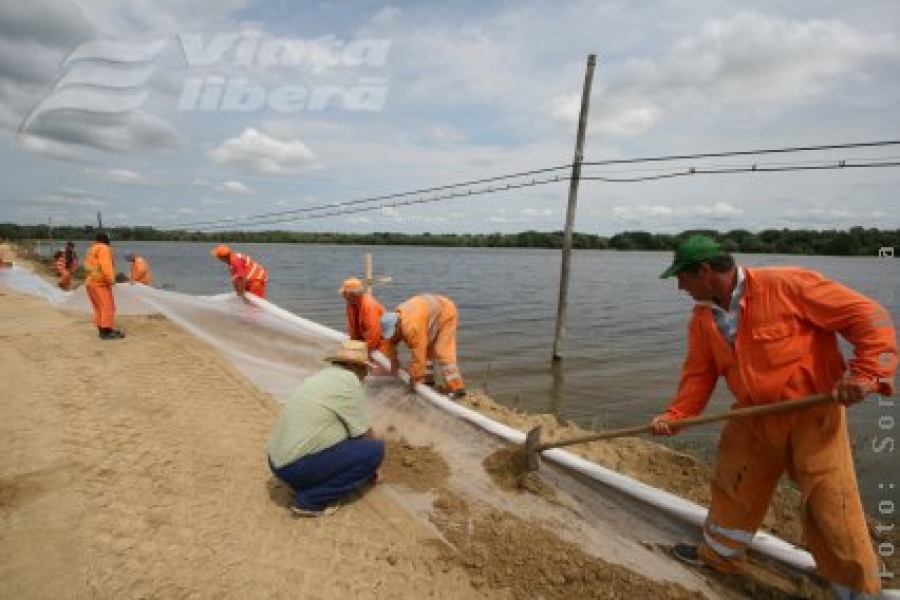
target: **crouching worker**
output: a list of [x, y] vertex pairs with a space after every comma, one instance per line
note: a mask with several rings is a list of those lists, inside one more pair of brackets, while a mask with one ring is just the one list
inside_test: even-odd
[[335, 354], [326, 358], [331, 364], [303, 381], [283, 407], [271, 435], [268, 446], [269, 465], [274, 475], [294, 490], [294, 500], [290, 510], [298, 516], [313, 517], [334, 513], [338, 500], [377, 479], [377, 470], [384, 457], [384, 442], [374, 438], [369, 422], [362, 384], [370, 369], [366, 344], [359, 341], [344, 341]]

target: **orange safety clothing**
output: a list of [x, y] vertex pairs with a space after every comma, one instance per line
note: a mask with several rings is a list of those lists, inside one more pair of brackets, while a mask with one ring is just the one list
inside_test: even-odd
[[346, 310], [348, 333], [351, 340], [364, 341], [370, 354], [374, 351], [383, 347], [380, 319], [386, 309], [369, 293], [363, 293], [356, 296], [359, 300], [346, 302]]
[[104, 286], [112, 285], [115, 281], [115, 273], [113, 263], [113, 251], [111, 247], [100, 242], [95, 242], [90, 248], [85, 258], [84, 268], [85, 270], [85, 285]]
[[239, 253], [231, 252], [229, 260], [229, 269], [232, 277], [232, 281], [236, 286], [242, 279], [245, 291], [253, 294], [261, 298], [265, 298], [267, 278], [267, 272], [262, 266], [250, 257]]
[[60, 254], [54, 261], [54, 269], [58, 275], [57, 285], [62, 289], [67, 291], [71, 289], [72, 273], [66, 266], [66, 260], [64, 255]]
[[100, 242], [95, 242], [88, 251], [84, 262], [85, 276], [85, 287], [94, 311], [94, 323], [100, 328], [112, 328], [114, 324], [115, 312], [115, 304], [112, 289], [115, 279], [115, 273], [113, 265], [113, 251], [111, 247]]
[[148, 262], [142, 257], [135, 255], [131, 264], [130, 279], [131, 281], [143, 284], [148, 286], [152, 284], [152, 274], [150, 270]]
[[[423, 294], [409, 299], [396, 308], [400, 319], [398, 326], [400, 338], [410, 349], [411, 357], [408, 373], [414, 382], [422, 382], [425, 378], [427, 361], [433, 360], [436, 368], [442, 376], [447, 391], [463, 390], [465, 386], [457, 364], [456, 347], [456, 334], [458, 318], [457, 308], [451, 300], [441, 295]], [[394, 362], [397, 358], [397, 345], [390, 340], [386, 340], [382, 352]]]
[[98, 327], [106, 329], [110, 329], [114, 327], [116, 306], [111, 286], [86, 285], [85, 288], [93, 308], [94, 314], [93, 322]]
[[[745, 288], [733, 347], [716, 327], [711, 306], [701, 303], [694, 307], [689, 326], [688, 352], [684, 362], [677, 393], [665, 415], [672, 420], [699, 415], [706, 406], [719, 376], [724, 376], [738, 407], [774, 403], [832, 390], [848, 369], [838, 344], [838, 333], [855, 348], [849, 363], [849, 375], [871, 383], [872, 390], [884, 395], [893, 394], [898, 345], [888, 311], [872, 300], [811, 270], [791, 267], [745, 268]], [[843, 405], [833, 403], [786, 413], [728, 421], [722, 432], [711, 487], [711, 503], [699, 552], [704, 561], [725, 572], [742, 572], [745, 550], [763, 519], [780, 476], [786, 471], [800, 486], [803, 535], [820, 573], [830, 582], [870, 594], [880, 589], [877, 563], [858, 492]]]

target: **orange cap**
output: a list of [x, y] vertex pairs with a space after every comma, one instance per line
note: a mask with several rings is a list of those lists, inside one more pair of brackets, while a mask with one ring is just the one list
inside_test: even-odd
[[226, 245], [218, 245], [211, 251], [211, 255], [216, 258], [220, 258], [229, 256], [231, 252], [230, 248]]
[[340, 294], [349, 293], [362, 293], [364, 289], [363, 284], [361, 280], [357, 278], [347, 278], [338, 290]]

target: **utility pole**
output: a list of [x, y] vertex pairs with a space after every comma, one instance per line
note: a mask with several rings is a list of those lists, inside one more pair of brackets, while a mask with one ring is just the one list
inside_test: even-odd
[[561, 360], [559, 346], [565, 327], [573, 232], [573, 228], [583, 156], [584, 137], [586, 132], [594, 67], [596, 62], [596, 55], [590, 53], [588, 57], [583, 89], [575, 151], [569, 190], [567, 211], [562, 252], [562, 259], [557, 319], [552, 358], [553, 362]]
[[97, 215], [98, 229], [101, 230], [103, 229], [102, 216], [101, 212], [99, 211], [98, 210]]

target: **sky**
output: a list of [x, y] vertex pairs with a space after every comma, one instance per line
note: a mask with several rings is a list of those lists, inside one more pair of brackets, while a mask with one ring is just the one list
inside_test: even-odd
[[722, 0], [441, 2], [180, 0], [3, 0], [0, 11], [0, 223], [94, 225], [100, 213], [104, 226], [149, 226], [165, 229], [286, 229], [335, 232], [478, 233], [562, 230], [565, 222], [588, 57], [595, 54], [574, 230], [608, 236], [628, 229], [672, 234], [693, 228], [730, 229], [900, 227], [900, 166], [859, 167], [900, 161], [900, 145], [642, 162], [610, 162], [664, 157], [900, 140], [900, 4], [896, 0], [756, 2]]

